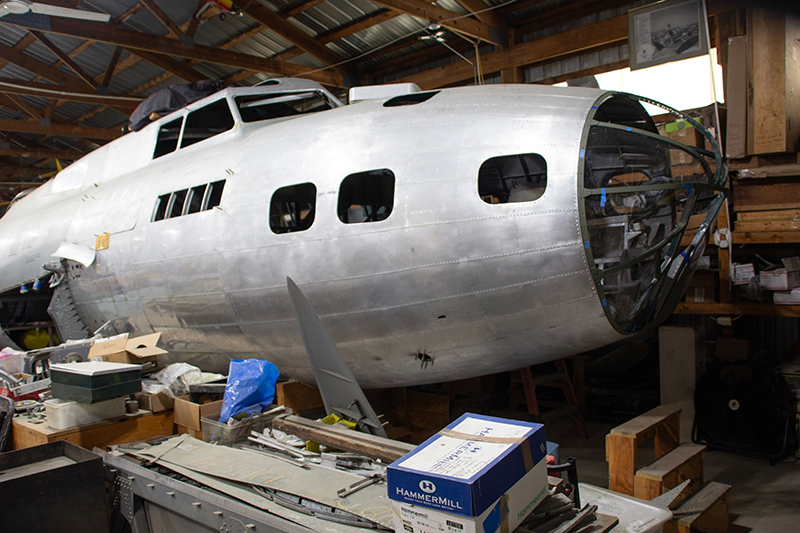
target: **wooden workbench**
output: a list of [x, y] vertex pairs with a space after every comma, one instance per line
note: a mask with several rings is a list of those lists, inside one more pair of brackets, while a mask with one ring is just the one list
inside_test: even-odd
[[55, 429], [48, 426], [46, 422], [34, 424], [24, 417], [15, 417], [13, 421], [13, 449], [22, 449], [60, 440], [65, 440], [82, 447], [90, 450], [96, 447], [103, 449], [111, 445], [140, 441], [159, 436], [173, 435], [173, 411], [169, 410], [154, 414], [149, 411], [141, 411], [128, 415], [123, 418], [105, 421], [90, 425], [66, 429]]

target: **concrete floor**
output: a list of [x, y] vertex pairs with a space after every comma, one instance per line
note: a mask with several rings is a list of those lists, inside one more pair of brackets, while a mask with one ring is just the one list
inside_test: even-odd
[[[705, 454], [705, 479], [718, 481], [732, 486], [729, 503], [731, 524], [730, 533], [789, 533], [800, 532], [800, 461], [793, 456], [774, 466], [770, 466], [767, 460], [751, 458], [718, 451], [710, 451]], [[576, 436], [575, 428], [570, 419], [563, 417], [548, 422], [546, 426], [547, 439], [560, 444], [562, 460], [570, 456], [575, 457], [577, 461], [579, 481], [608, 488], [608, 468], [605, 458], [605, 435], [617, 424], [587, 423], [588, 440]], [[640, 467], [652, 460], [652, 447], [644, 443], [640, 447], [641, 462]]]

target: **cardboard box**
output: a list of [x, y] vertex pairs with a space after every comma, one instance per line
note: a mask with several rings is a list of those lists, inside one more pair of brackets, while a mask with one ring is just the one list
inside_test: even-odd
[[387, 470], [388, 495], [393, 501], [396, 528], [408, 530], [406, 526], [418, 531], [449, 531], [493, 533], [501, 527], [513, 530], [547, 493], [546, 445], [543, 425], [467, 413], [412, 451], [390, 465]]
[[774, 267], [769, 267], [763, 270], [759, 275], [762, 289], [769, 290], [787, 291], [795, 288], [800, 287], [800, 257], [782, 258], [784, 268]]
[[676, 149], [670, 149], [670, 161], [672, 166], [685, 165], [691, 165], [696, 163], [696, 159], [690, 154], [682, 150]]
[[174, 423], [181, 426], [197, 431], [200, 436], [198, 438], [202, 439], [202, 434], [201, 417], [207, 417], [217, 416], [221, 413], [223, 400], [202, 404], [198, 404], [190, 401], [188, 395], [174, 400]]
[[138, 401], [140, 409], [149, 411], [156, 413], [171, 409], [174, 407], [175, 398], [164, 393], [151, 394], [151, 393], [142, 392], [134, 395], [134, 398]]
[[773, 303], [780, 305], [800, 305], [800, 288], [797, 288], [790, 291], [777, 291], [773, 293]]
[[199, 440], [203, 440], [203, 432], [199, 430], [193, 429], [183, 425], [177, 424], [177, 435], [185, 434], [189, 434], [190, 436]]
[[143, 364], [151, 361], [156, 362], [157, 356], [168, 352], [156, 346], [161, 336], [161, 332], [133, 338], [129, 338], [129, 334], [125, 333], [111, 337], [95, 340], [89, 351], [88, 358], [93, 361], [97, 360], [121, 363]]
[[692, 276], [685, 294], [685, 299], [687, 302], [704, 303], [711, 303], [716, 302], [716, 291], [717, 285], [716, 276], [716, 272], [710, 271], [696, 271]]
[[755, 276], [754, 265], [751, 263], [743, 264], [733, 263], [732, 279], [733, 285], [747, 285]]

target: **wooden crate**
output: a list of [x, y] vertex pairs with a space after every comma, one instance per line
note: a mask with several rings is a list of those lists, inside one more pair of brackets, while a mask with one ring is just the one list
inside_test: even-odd
[[758, 7], [748, 10], [748, 23], [751, 47], [750, 63], [752, 70], [749, 77], [752, 93], [748, 110], [748, 153], [755, 154], [782, 152], [796, 152], [800, 131], [800, 66], [797, 60], [800, 50], [800, 16], [787, 12]]

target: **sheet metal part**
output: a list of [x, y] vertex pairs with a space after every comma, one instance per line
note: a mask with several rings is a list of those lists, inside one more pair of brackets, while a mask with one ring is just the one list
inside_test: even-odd
[[175, 448], [168, 441], [144, 451], [137, 452], [137, 456], [146, 458], [160, 456], [156, 464], [172, 464], [204, 474], [261, 487], [273, 493], [280, 493], [294, 497], [298, 497], [366, 519], [375, 523], [391, 529], [391, 504], [384, 487], [375, 486], [372, 490], [362, 490], [345, 498], [339, 497], [335, 492], [343, 486], [349, 486], [363, 477], [341, 471], [328, 469], [311, 464], [309, 469], [302, 469], [268, 457], [247, 451], [211, 445], [190, 437]]
[[300, 325], [303, 340], [319, 391], [328, 414], [334, 413], [355, 423], [360, 431], [386, 438], [386, 433], [379, 420], [333, 340], [311, 305], [291, 278], [287, 277], [287, 288]]

